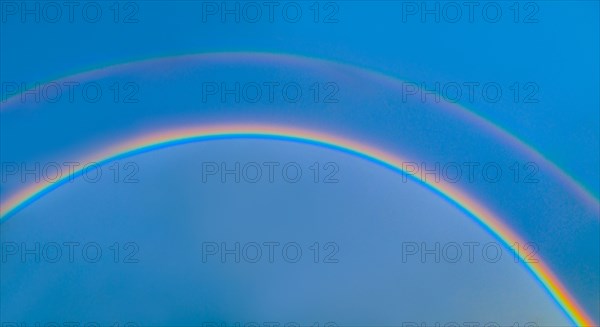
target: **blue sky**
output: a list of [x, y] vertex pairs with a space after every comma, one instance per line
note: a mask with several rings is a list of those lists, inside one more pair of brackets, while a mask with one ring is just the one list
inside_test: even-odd
[[[30, 254], [23, 263], [18, 255], [9, 255], [3, 266], [3, 295], [4, 320], [30, 323], [56, 321], [132, 322], [142, 325], [200, 325], [206, 322], [294, 322], [306, 325], [316, 322], [334, 322], [339, 326], [372, 324], [381, 325], [400, 325], [404, 323], [460, 323], [473, 322], [509, 325], [533, 322], [539, 326], [564, 325], [568, 323], [554, 304], [524, 268], [504, 248], [498, 262], [493, 249], [488, 257], [481, 252], [485, 244], [499, 244], [468, 217], [415, 182], [405, 182], [395, 173], [358, 158], [311, 146], [282, 142], [242, 140], [193, 144], [141, 155], [133, 160], [140, 169], [135, 184], [114, 183], [111, 178], [92, 183], [79, 180], [54, 192], [25, 210], [3, 227], [3, 240], [19, 243], [79, 242], [71, 263], [64, 250], [57, 263], [47, 262], [53, 253], [42, 257], [38, 264]], [[218, 175], [202, 178], [203, 163], [262, 163], [267, 162], [298, 163], [305, 175], [298, 183], [287, 183], [277, 171], [271, 184], [265, 175], [258, 183], [234, 183], [232, 176], [223, 184]], [[233, 249], [235, 244], [279, 242], [270, 263], [266, 247], [259, 262], [253, 263], [254, 253], [242, 254], [238, 264], [230, 254], [223, 263], [220, 251], [203, 259], [204, 244], [217, 242]], [[460, 257], [451, 251], [437, 263], [431, 254], [421, 262], [421, 254], [403, 253], [404, 244], [425, 242], [430, 249], [439, 244], [478, 242], [471, 260], [462, 244]], [[337, 183], [315, 183], [309, 167], [315, 162], [338, 164]], [[303, 252], [297, 264], [287, 262], [281, 248], [287, 243], [298, 243]], [[117, 263], [111, 246], [116, 242], [121, 247], [130, 242], [138, 246], [130, 264], [123, 256], [132, 253], [133, 249], [123, 249]], [[86, 262], [86, 258], [95, 258], [95, 249], [86, 257], [82, 248], [93, 241], [102, 249], [103, 256], [95, 263]], [[322, 249], [316, 261], [311, 247], [316, 241]], [[336, 252], [326, 261], [333, 250], [322, 247], [329, 242], [336, 244]], [[297, 257], [291, 250], [289, 258]]]
[[[21, 299], [2, 306], [17, 319], [32, 317], [27, 307], [39, 308], [39, 319], [55, 319], [60, 312], [44, 304], [61, 292], [68, 296], [54, 306], [75, 305], [75, 298], [100, 292], [96, 287], [80, 288], [101, 275], [109, 286], [95, 316], [85, 316], [93, 302], [81, 302], [72, 309], [76, 319], [96, 319], [118, 311], [109, 294], [126, 302], [149, 284], [167, 278], [169, 283], [149, 294], [161, 300], [141, 302], [131, 311], [121, 310], [123, 319], [147, 317], [146, 323], [183, 323], [200, 319], [257, 319], [275, 304], [290, 309], [290, 317], [298, 317], [297, 306], [314, 296], [281, 276], [274, 292], [301, 292], [295, 303], [258, 297], [249, 285], [262, 285], [272, 279], [251, 271], [248, 283], [230, 284], [240, 272], [212, 281], [210, 290], [180, 266], [165, 270], [151, 268], [164, 260], [173, 263], [188, 255], [185, 251], [172, 258], [168, 249], [152, 244], [151, 235], [164, 243], [177, 239], [198, 246], [198, 235], [211, 239], [266, 237], [264, 228], [284, 213], [298, 219], [271, 227], [269, 237], [287, 238], [290, 228], [299, 231], [292, 236], [311, 242], [314, 232], [328, 231], [357, 251], [346, 264], [315, 271], [310, 282], [349, 270], [323, 301], [332, 312], [310, 311], [316, 317], [357, 323], [398, 321], [397, 302], [419, 319], [429, 314], [419, 300], [424, 290], [449, 296], [460, 291], [421, 270], [421, 265], [410, 265], [410, 276], [429, 286], [419, 290], [399, 276], [403, 270], [373, 243], [369, 253], [390, 270], [384, 273], [357, 263], [367, 255], [358, 244], [383, 241], [376, 236], [379, 231], [392, 249], [401, 240], [446, 237], [463, 240], [490, 238], [463, 215], [416, 184], [394, 185], [391, 173], [359, 160], [323, 150], [294, 146], [234, 143], [183, 147], [133, 158], [146, 178], [133, 185], [107, 183], [70, 185], [23, 211], [2, 227], [2, 240], [84, 238], [81, 229], [87, 230], [87, 238], [128, 240], [131, 234], [152, 253], [125, 276], [115, 277], [115, 266], [104, 267], [96, 273], [89, 266], [55, 265], [55, 276], [74, 276], [72, 281], [52, 282], [35, 273], [40, 265], [3, 266], [3, 301], [16, 295], [27, 278], [38, 278]], [[57, 23], [33, 22], [30, 16], [24, 24], [18, 14], [7, 15], [8, 1], [3, 1], [3, 18], [0, 32], [2, 99], [6, 98], [9, 85], [32, 85], [93, 68], [147, 58], [220, 51], [249, 51], [296, 54], [363, 67], [427, 87], [460, 85], [464, 94], [469, 83], [478, 85], [472, 100], [463, 95], [458, 103], [524, 140], [597, 195], [600, 163], [598, 1], [557, 1], [501, 3], [502, 16], [493, 24], [477, 9], [470, 23], [465, 11], [457, 23], [448, 22], [450, 10], [436, 22], [434, 16], [407, 15], [414, 2], [338, 2], [328, 8], [326, 3], [300, 3], [303, 13], [298, 23], [288, 23], [279, 12], [273, 24], [264, 17], [257, 23], [221, 21], [217, 15], [203, 18], [203, 1], [178, 1], [176, 5], [159, 1], [138, 2], [134, 7], [104, 3], [99, 23], [88, 23], [78, 10], [71, 24], [64, 15]], [[429, 100], [422, 104], [416, 95], [403, 102], [402, 88], [355, 69], [309, 60], [262, 60], [240, 57], [227, 60], [170, 60], [131, 66], [83, 79], [68, 79], [83, 83], [98, 82], [104, 93], [97, 104], [82, 100], [1, 105], [1, 162], [73, 161], [134, 134], [182, 124], [245, 121], [298, 124], [350, 136], [425, 162], [498, 162], [506, 173], [500, 183], [477, 182], [460, 184], [504, 217], [516, 231], [538, 244], [542, 255], [598, 320], [599, 266], [598, 211], [586, 206], [552, 174], [542, 169], [537, 184], [513, 183], [508, 169], [514, 161], [524, 164], [533, 159], [464, 121], [458, 113]], [[467, 312], [485, 318], [512, 312], [515, 318], [556, 324], [564, 319], [523, 268], [510, 262], [492, 265], [505, 273], [491, 276], [488, 267], [457, 265], [456, 282], [468, 296], [439, 311], [440, 321], [467, 319]], [[280, 185], [282, 190], [266, 185], [212, 185], [211, 192], [191, 181], [198, 178], [191, 164], [199, 160], [197, 148], [208, 147], [215, 161], [233, 160], [232, 153], [247, 161], [266, 161], [273, 157], [292, 155], [298, 161], [311, 162], [316, 155], [338, 163], [345, 179], [338, 185]], [[202, 102], [203, 83], [261, 83], [266, 81], [299, 82], [306, 97], [296, 104], [280, 98], [271, 103], [223, 102], [216, 96]], [[214, 300], [211, 307], [187, 314], [159, 310], [189, 287]], [[358, 276], [367, 276], [355, 285], [368, 298], [378, 297], [363, 314], [350, 315], [347, 308], [365, 303], [343, 292]], [[323, 93], [328, 82], [339, 88], [334, 104], [310, 101], [311, 87], [315, 82]], [[499, 86], [503, 96], [497, 103], [481, 96], [483, 85]], [[16, 179], [1, 183], [1, 200], [24, 185]], [[489, 302], [497, 312], [482, 304], [480, 310], [463, 310], [509, 287], [506, 294]], [[277, 190], [291, 193], [289, 197], [254, 208]], [[207, 299], [189, 294], [178, 299], [192, 307]], [[513, 304], [522, 302], [536, 303], [540, 317]], [[473, 275], [491, 278], [476, 288], [470, 282]], [[225, 309], [229, 296], [247, 294], [231, 307]], [[371, 230], [362, 242], [350, 237], [363, 230]], [[22, 283], [8, 285], [7, 275], [21, 278]], [[207, 274], [213, 278], [222, 274], [218, 265]], [[217, 216], [239, 228], [231, 228], [215, 221]], [[315, 196], [315, 192], [334, 197], [330, 202]], [[318, 217], [331, 219], [326, 226], [317, 225]], [[231, 208], [225, 200], [233, 197], [240, 203]], [[115, 82], [120, 93], [117, 104], [113, 100]], [[140, 228], [147, 214], [154, 223]], [[140, 280], [137, 276], [148, 270], [156, 272]], [[254, 226], [240, 224], [247, 219], [257, 220]], [[57, 226], [46, 221], [48, 216], [56, 216]], [[192, 273], [203, 267], [196, 264], [189, 266]], [[405, 210], [413, 214], [393, 220]], [[137, 102], [122, 101], [129, 93]], [[153, 318], [142, 313], [152, 306]], [[166, 216], [179, 217], [173, 225]], [[216, 233], [207, 236], [203, 226]], [[324, 23], [327, 16], [337, 22]], [[524, 288], [530, 298], [522, 299]]]
[[[538, 104], [501, 103], [496, 105], [481, 101], [464, 106], [497, 123], [534, 146], [579, 179], [598, 195], [598, 163], [598, 111], [589, 108], [599, 108], [598, 97], [592, 96], [598, 90], [598, 54], [597, 1], [579, 1], [576, 6], [564, 1], [535, 2], [537, 13], [530, 17], [537, 19], [538, 23], [522, 23], [526, 15], [534, 10], [521, 8], [520, 23], [514, 23], [514, 10], [506, 4], [501, 5], [503, 15], [498, 23], [487, 23], [483, 13], [475, 14], [471, 24], [467, 18], [466, 9], [458, 23], [432, 22], [427, 15], [425, 22], [412, 15], [403, 20], [403, 2], [381, 2], [374, 6], [365, 6], [359, 1], [338, 3], [337, 23], [315, 24], [308, 4], [302, 6], [305, 16], [297, 23], [285, 23], [281, 13], [275, 23], [269, 23], [266, 16], [257, 23], [221, 23], [218, 18], [202, 21], [202, 2], [182, 1], [173, 7], [157, 0], [138, 4], [137, 23], [114, 23], [114, 12], [105, 6], [99, 23], [86, 23], [82, 14], [74, 16], [74, 23], [69, 23], [66, 17], [57, 23], [22, 23], [13, 15], [7, 16], [3, 28], [2, 81], [21, 81], [33, 83], [112, 63], [173, 54], [231, 50], [250, 50], [291, 53], [328, 58], [371, 68], [409, 81], [424, 82], [427, 86], [438, 82], [496, 82], [503, 86], [504, 94], [514, 82], [538, 84]], [[583, 145], [573, 149], [572, 144]], [[549, 127], [554, 133], [546, 133]]]

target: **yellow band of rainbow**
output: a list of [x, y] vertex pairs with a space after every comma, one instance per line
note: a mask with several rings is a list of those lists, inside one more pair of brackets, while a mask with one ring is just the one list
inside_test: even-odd
[[[255, 125], [246, 124], [240, 125], [228, 125], [219, 126], [180, 128], [150, 134], [108, 149], [83, 162], [94, 163], [99, 165], [153, 150], [170, 146], [200, 141], [239, 138], [277, 139], [323, 146], [359, 156], [410, 176], [448, 200], [467, 213], [489, 232], [509, 248], [515, 243], [525, 244], [524, 240], [504, 224], [498, 216], [454, 185], [443, 182], [433, 182], [421, 179], [419, 171], [409, 172], [403, 169], [403, 163], [410, 162], [396, 155], [385, 152], [374, 147], [341, 137], [314, 131], [281, 126]], [[524, 265], [542, 285], [568, 317], [578, 326], [596, 326], [596, 324], [569, 293], [547, 265], [540, 260], [536, 263], [528, 262], [525, 251], [516, 251]], [[0, 224], [17, 212], [49, 192], [82, 173], [85, 168], [80, 168], [71, 174], [51, 183], [46, 182], [33, 185], [10, 197], [0, 207]]]
[[[198, 60], [207, 63], [237, 63], [262, 62], [284, 66], [307, 65], [306, 67], [328, 67], [334, 69], [341, 69], [362, 74], [361, 78], [368, 78], [387, 87], [396, 88], [400, 94], [403, 87], [407, 83], [423, 92], [429, 93], [432, 91], [421, 89], [416, 83], [401, 80], [396, 77], [377, 71], [347, 63], [326, 59], [286, 53], [235, 51], [227, 52], [210, 52], [181, 54], [147, 58], [96, 67], [57, 79], [51, 80], [33, 88], [47, 86], [51, 83], [62, 82], [70, 82], [74, 80], [91, 80], [117, 73], [128, 68], [147, 66], [159, 66], [163, 64]], [[582, 184], [546, 157], [542, 153], [500, 126], [453, 101], [448, 101], [444, 98], [438, 107], [451, 111], [454, 115], [458, 115], [468, 123], [481, 129], [505, 142], [513, 149], [522, 151], [533, 158], [544, 170], [553, 174], [564, 183], [565, 187], [572, 191], [588, 205], [595, 209], [600, 205], [600, 199]], [[7, 111], [18, 107], [20, 95], [30, 90], [23, 90], [18, 93], [10, 95], [5, 99], [0, 99], [0, 112]], [[436, 94], [441, 98], [443, 98], [441, 94]]]

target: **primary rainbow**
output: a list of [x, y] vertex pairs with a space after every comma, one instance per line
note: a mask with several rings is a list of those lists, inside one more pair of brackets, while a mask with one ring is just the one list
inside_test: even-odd
[[[94, 156], [84, 162], [102, 165], [117, 160], [158, 149], [176, 145], [202, 141], [245, 138], [279, 140], [316, 145], [355, 155], [412, 177], [461, 209], [511, 250], [511, 244], [525, 244], [522, 238], [505, 225], [499, 217], [463, 191], [448, 183], [422, 180], [418, 171], [411, 173], [403, 170], [403, 163], [408, 161], [394, 154], [387, 153], [372, 146], [337, 136], [309, 130], [282, 126], [254, 125], [247, 124], [239, 125], [228, 124], [219, 126], [180, 128], [149, 134], [111, 148]], [[546, 264], [540, 260], [536, 263], [527, 262], [525, 251], [516, 251], [524, 265], [542, 285], [565, 314], [578, 326], [596, 326], [594, 322], [570, 294]], [[52, 183], [42, 183], [31, 186], [9, 198], [0, 207], [0, 223], [6, 222], [8, 218], [46, 194], [83, 173], [83, 167], [64, 177]]]

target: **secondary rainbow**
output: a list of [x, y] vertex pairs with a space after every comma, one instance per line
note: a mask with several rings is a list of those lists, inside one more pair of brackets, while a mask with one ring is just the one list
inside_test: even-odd
[[[418, 171], [410, 173], [402, 169], [403, 163], [408, 161], [394, 154], [385, 152], [372, 146], [337, 136], [310, 130], [281, 126], [245, 125], [222, 125], [218, 126], [178, 128], [149, 134], [110, 148], [82, 162], [103, 165], [113, 161], [158, 149], [188, 143], [215, 140], [247, 138], [279, 140], [316, 145], [352, 154], [376, 163], [400, 173], [406, 174], [435, 192], [461, 209], [511, 250], [511, 244], [525, 244], [522, 238], [505, 225], [499, 217], [463, 191], [448, 183], [422, 180]], [[567, 316], [578, 326], [596, 326], [594, 322], [570, 294], [547, 265], [540, 260], [536, 263], [531, 263], [526, 260], [524, 251], [516, 251], [523, 264], [541, 284]], [[83, 167], [52, 183], [42, 183], [31, 186], [9, 198], [0, 207], [0, 223], [4, 223], [10, 217], [44, 195], [83, 173]]]

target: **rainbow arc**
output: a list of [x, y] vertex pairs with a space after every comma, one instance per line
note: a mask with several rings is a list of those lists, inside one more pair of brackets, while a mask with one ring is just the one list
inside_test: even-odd
[[[133, 140], [107, 149], [84, 161], [86, 163], [94, 163], [101, 166], [111, 162], [144, 153], [169, 147], [198, 142], [232, 139], [255, 139], [278, 140], [315, 145], [354, 155], [408, 176], [436, 193], [460, 209], [508, 248], [512, 250], [512, 244], [527, 244], [524, 240], [506, 225], [500, 217], [464, 191], [449, 183], [422, 180], [418, 169], [409, 171], [403, 170], [404, 164], [410, 161], [372, 146], [337, 136], [309, 130], [280, 126], [258, 125], [219, 125], [221, 126], [179, 128], [145, 135]], [[586, 313], [542, 259], [535, 263], [529, 262], [526, 251], [514, 251], [528, 271], [534, 276], [571, 321], [578, 326], [596, 326], [594, 322]], [[47, 194], [82, 174], [85, 168], [80, 168], [52, 183], [42, 183], [33, 185], [8, 198], [0, 207], [0, 223], [4, 223], [18, 212]]]

